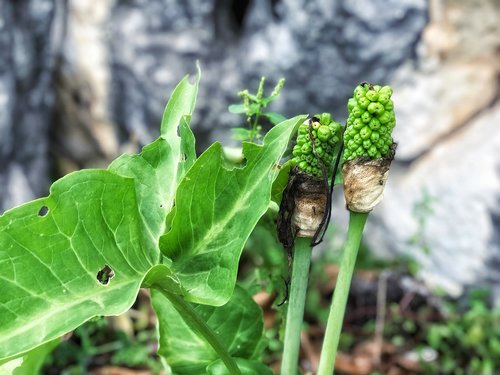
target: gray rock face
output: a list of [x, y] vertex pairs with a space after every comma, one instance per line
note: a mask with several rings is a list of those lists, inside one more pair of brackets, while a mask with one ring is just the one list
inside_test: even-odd
[[34, 198], [46, 192], [48, 183], [48, 131], [52, 105], [51, 82], [53, 63], [53, 45], [52, 32], [55, 9], [54, 1], [48, 0], [16, 1], [2, 0], [0, 4], [0, 195], [0, 211]]
[[306, 1], [272, 2], [264, 0], [255, 1], [245, 10], [245, 17], [238, 26], [236, 10], [227, 6], [227, 2], [209, 1], [198, 3], [155, 0], [150, 2], [134, 1], [117, 4], [111, 13], [110, 41], [113, 64], [113, 117], [129, 132], [135, 133], [142, 142], [153, 138], [165, 101], [165, 96], [179, 79], [179, 72], [194, 71], [194, 60], [199, 58], [203, 73], [200, 97], [193, 126], [204, 133], [215, 130], [218, 136], [227, 137], [225, 129], [240, 120], [233, 115], [227, 115], [227, 105], [236, 100], [236, 92], [247, 87], [255, 88], [262, 74], [273, 81], [286, 76], [287, 81], [278, 109], [288, 115], [328, 110], [345, 116], [345, 101], [356, 84], [364, 80], [386, 82], [395, 68], [414, 54], [414, 49], [426, 22], [426, 1], [397, 2], [373, 1], [332, 1], [310, 2]]

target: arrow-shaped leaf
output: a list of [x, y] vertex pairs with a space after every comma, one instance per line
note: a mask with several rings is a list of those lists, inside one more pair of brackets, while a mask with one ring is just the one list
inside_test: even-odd
[[[175, 190], [179, 181], [194, 161], [194, 138], [187, 125], [193, 110], [199, 81], [191, 85], [186, 76], [173, 92], [164, 114], [160, 138], [144, 148], [142, 154], [133, 156], [125, 155], [116, 160], [108, 170], [87, 170], [73, 173], [57, 181], [52, 185], [49, 196], [26, 204], [6, 212], [0, 219], [0, 360], [12, 358], [71, 330], [94, 316], [120, 314], [130, 307], [147, 272], [159, 261], [158, 240], [165, 228], [165, 217], [172, 207]], [[178, 124], [182, 140], [177, 134]]]
[[265, 137], [263, 146], [245, 147], [246, 164], [244, 168], [234, 168], [230, 170], [225, 168], [220, 145], [215, 143], [196, 161], [179, 185], [176, 195], [176, 214], [173, 220], [171, 231], [160, 238], [160, 248], [162, 252], [173, 260], [172, 270], [189, 293], [185, 298], [193, 302], [217, 305], [224, 304], [230, 298], [235, 284], [238, 262], [245, 242], [261, 216], [265, 213], [270, 201], [272, 184], [278, 172], [277, 164], [285, 151], [291, 136], [298, 125], [304, 121], [305, 116], [297, 116], [274, 127]]

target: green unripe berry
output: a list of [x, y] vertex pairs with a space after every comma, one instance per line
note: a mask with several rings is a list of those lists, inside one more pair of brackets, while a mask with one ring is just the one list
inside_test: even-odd
[[313, 130], [317, 130], [321, 125], [320, 122], [316, 121], [313, 121], [311, 125]]
[[377, 147], [373, 145], [372, 144], [368, 150], [367, 149], [368, 156], [371, 156], [369, 157], [374, 158], [377, 154], [378, 150], [377, 152]]
[[390, 96], [386, 94], [381, 93], [379, 96], [378, 101], [381, 104], [385, 106], [387, 105], [387, 104], [390, 100]]
[[392, 96], [393, 92], [392, 88], [390, 86], [386, 85], [387, 86], [383, 86], [380, 90], [380, 94], [388, 95], [390, 97]]
[[301, 150], [303, 154], [310, 154], [312, 151], [312, 147], [310, 143], [306, 143], [302, 145]]
[[372, 145], [372, 141], [371, 143], [370, 139], [367, 139], [363, 141], [363, 147], [366, 149], [364, 150], [368, 150]]
[[362, 97], [357, 100], [358, 104], [362, 109], [366, 109], [369, 105], [371, 103], [366, 97]]
[[356, 145], [358, 146], [362, 144], [363, 139], [361, 137], [359, 133], [355, 135], [353, 139]]
[[393, 111], [394, 107], [392, 100], [389, 100], [384, 106], [385, 110], [388, 111]]
[[350, 111], [355, 107], [358, 105], [358, 104], [355, 98], [350, 98], [348, 101], [348, 111]]
[[364, 125], [363, 121], [359, 118], [358, 118], [353, 121], [353, 123], [352, 128], [357, 131], [361, 130], [364, 126]]
[[350, 116], [352, 116], [356, 118], [360, 117], [363, 113], [363, 111], [359, 106], [355, 106], [351, 111]]
[[304, 135], [299, 135], [297, 138], [297, 145], [303, 146], [302, 145], [307, 142], [306, 136]]
[[386, 155], [389, 151], [389, 145], [385, 143], [380, 149], [381, 154]]
[[379, 97], [379, 93], [377, 91], [373, 90], [368, 90], [365, 96], [372, 102], [373, 102], [377, 101]]
[[308, 163], [305, 161], [301, 161], [298, 165], [299, 169], [304, 170], [308, 167]]
[[322, 157], [325, 153], [324, 149], [320, 146], [315, 148], [316, 154], [317, 156]]
[[297, 145], [295, 146], [294, 147], [292, 153], [295, 156], [300, 156], [302, 155], [301, 148], [301, 147]]
[[327, 142], [332, 135], [332, 132], [331, 132], [329, 127], [324, 125], [323, 125], [318, 128], [317, 133], [318, 139], [322, 141], [323, 142]]
[[380, 138], [380, 136], [378, 132], [374, 131], [372, 131], [372, 133], [370, 137], [370, 140], [373, 142], [377, 142]]
[[385, 111], [385, 109], [383, 105], [377, 102], [373, 102], [369, 104], [367, 108], [368, 112], [369, 112], [376, 115], [380, 115], [384, 113]]
[[336, 133], [340, 131], [342, 129], [342, 125], [339, 123], [335, 121], [333, 121], [329, 124], [330, 130], [333, 132], [331, 133]]
[[365, 124], [369, 123], [372, 117], [368, 111], [366, 111], [362, 114], [361, 119], [364, 124]]
[[354, 97], [357, 101], [358, 100], [361, 98], [365, 97], [366, 93], [366, 90], [360, 86], [359, 86], [355, 89], [354, 93]]
[[392, 111], [385, 111], [385, 112], [378, 116], [378, 118], [380, 122], [382, 125], [386, 124], [391, 121], [391, 117], [390, 112]]
[[320, 123], [323, 125], [327, 125], [331, 123], [332, 122], [332, 118], [331, 114], [327, 113], [323, 113], [319, 116], [320, 120]]
[[370, 129], [373, 131], [380, 129], [381, 124], [380, 123], [380, 122], [377, 118], [373, 117], [370, 121], [368, 125], [369, 125]]
[[379, 85], [374, 85], [373, 88], [374, 91], [378, 92], [380, 91], [382, 87]]
[[362, 128], [359, 133], [360, 137], [364, 140], [366, 140], [370, 138], [372, 132], [371, 129], [367, 126], [366, 126]]

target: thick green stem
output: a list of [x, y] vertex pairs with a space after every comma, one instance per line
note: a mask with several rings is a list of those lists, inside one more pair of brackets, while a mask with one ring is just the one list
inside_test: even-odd
[[298, 360], [300, 345], [300, 338], [303, 319], [305, 302], [312, 248], [311, 247], [311, 238], [297, 238], [294, 249], [293, 257], [291, 281], [287, 314], [286, 319], [284, 346], [281, 369], [281, 375], [293, 375], [297, 374], [298, 368]]
[[331, 375], [333, 374], [336, 355], [345, 312], [346, 305], [356, 259], [368, 213], [360, 213], [350, 212], [350, 218], [347, 238], [334, 293], [333, 301], [331, 306], [321, 353], [319, 368], [316, 375]]
[[226, 348], [219, 340], [216, 334], [196, 312], [191, 305], [180, 296], [169, 292], [157, 285], [154, 285], [155, 289], [159, 290], [172, 304], [189, 326], [194, 330], [208, 342], [219, 356], [226, 366], [230, 375], [242, 375], [235, 361], [228, 352]]

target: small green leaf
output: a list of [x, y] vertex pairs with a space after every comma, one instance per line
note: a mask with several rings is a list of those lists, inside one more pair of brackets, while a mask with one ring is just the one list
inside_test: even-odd
[[[223, 305], [230, 298], [235, 283], [239, 258], [245, 242], [261, 216], [266, 212], [270, 201], [272, 184], [278, 173], [277, 165], [286, 149], [291, 136], [306, 116], [299, 116], [281, 123], [272, 129], [265, 137], [263, 146], [253, 147], [251, 155], [245, 154], [246, 164], [244, 168], [225, 169], [221, 147], [217, 142], [204, 152], [188, 172], [179, 185], [176, 196], [176, 215], [173, 220], [171, 231], [160, 238], [160, 250], [172, 260], [172, 270], [189, 293], [186, 297], [188, 301], [217, 305]], [[249, 146], [244, 146], [247, 151]]]
[[[255, 360], [249, 360], [241, 358], [235, 358], [238, 367], [243, 375], [272, 375], [273, 373], [270, 368], [269, 368], [260, 362]], [[207, 374], [212, 375], [227, 375], [228, 371], [222, 360], [219, 359], [211, 364], [207, 368]]]
[[276, 125], [286, 120], [286, 119], [282, 114], [274, 112], [265, 112], [264, 115], [270, 120], [273, 125]]
[[232, 128], [230, 129], [233, 134], [232, 137], [232, 139], [240, 141], [246, 141], [252, 138], [252, 133], [249, 129], [245, 128]]
[[245, 106], [242, 104], [231, 104], [233, 105], [229, 105], [228, 110], [231, 113], [237, 114], [241, 114], [245, 113]]
[[[263, 321], [261, 309], [241, 287], [235, 287], [233, 295], [227, 304], [219, 307], [192, 304], [193, 310], [216, 333], [220, 342], [226, 346], [228, 352], [231, 356], [249, 359], [256, 359], [260, 354], [263, 331]], [[204, 339], [197, 335], [193, 325], [188, 316], [179, 314], [172, 303], [158, 291], [152, 289], [152, 302], [159, 319], [160, 347], [158, 353], [164, 358], [175, 374], [182, 375], [203, 374], [208, 365], [219, 359], [218, 355]]]

